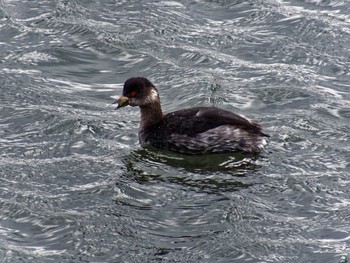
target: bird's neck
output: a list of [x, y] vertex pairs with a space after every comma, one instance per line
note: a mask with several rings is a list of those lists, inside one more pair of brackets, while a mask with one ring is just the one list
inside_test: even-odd
[[140, 106], [141, 112], [141, 119], [140, 128], [143, 129], [147, 128], [162, 121], [163, 117], [163, 115], [160, 103], [159, 101], [152, 103], [145, 106]]

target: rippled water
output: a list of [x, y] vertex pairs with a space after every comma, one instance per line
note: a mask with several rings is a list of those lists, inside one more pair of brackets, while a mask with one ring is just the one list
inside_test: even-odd
[[[153, 1], [1, 0], [0, 5], [0, 167], [0, 262], [319, 262], [347, 262], [350, 251], [350, 91], [350, 2], [341, 0], [195, 1]], [[254, 158], [239, 154], [192, 156], [141, 148], [137, 140], [139, 109], [129, 107], [116, 112], [111, 104], [121, 92], [123, 82], [130, 76], [146, 76], [159, 88], [164, 111], [194, 106], [214, 105], [246, 115], [261, 122], [271, 137], [268, 147], [260, 156]]]

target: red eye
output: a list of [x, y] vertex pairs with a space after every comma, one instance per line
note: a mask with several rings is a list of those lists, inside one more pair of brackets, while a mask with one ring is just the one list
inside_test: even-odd
[[132, 97], [136, 96], [136, 92], [134, 91], [130, 93], [131, 98]]

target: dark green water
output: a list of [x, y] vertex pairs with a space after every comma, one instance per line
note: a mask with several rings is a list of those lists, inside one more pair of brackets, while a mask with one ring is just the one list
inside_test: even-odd
[[[350, 249], [350, 2], [337, 0], [176, 1], [0, 0], [0, 262], [296, 262], [315, 262], [330, 263], [347, 262]], [[164, 111], [194, 106], [213, 105], [243, 114], [259, 121], [271, 136], [268, 147], [257, 157], [232, 154], [205, 156], [189, 156], [141, 148], [138, 139], [139, 109], [129, 107], [116, 112], [112, 103], [121, 92], [123, 81], [132, 76], [147, 76], [159, 89]]]

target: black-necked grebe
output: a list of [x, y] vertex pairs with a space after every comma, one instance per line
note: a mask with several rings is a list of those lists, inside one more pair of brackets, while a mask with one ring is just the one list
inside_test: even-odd
[[255, 152], [261, 151], [266, 142], [265, 137], [270, 137], [263, 132], [261, 126], [255, 122], [237, 114], [221, 109], [214, 107], [199, 107], [175, 111], [164, 115], [162, 111], [158, 92], [154, 85], [147, 79], [142, 77], [129, 78], [124, 84], [123, 93], [115, 103], [119, 103], [117, 109], [128, 105], [133, 106], [139, 106], [141, 110], [141, 122], [139, 132], [139, 140], [142, 146], [149, 144], [158, 148], [164, 148], [183, 153], [192, 154], [219, 153], [234, 151]]

